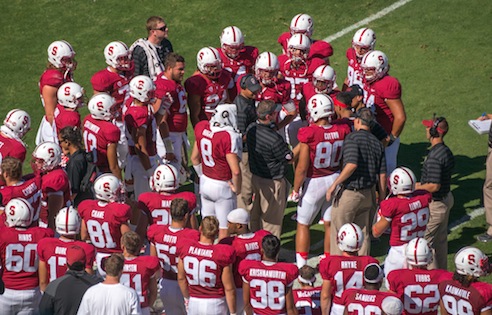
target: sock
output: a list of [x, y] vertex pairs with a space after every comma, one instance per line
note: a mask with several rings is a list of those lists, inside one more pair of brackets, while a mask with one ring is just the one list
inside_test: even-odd
[[307, 264], [308, 254], [307, 252], [296, 252], [296, 263], [298, 268], [302, 268], [303, 266]]

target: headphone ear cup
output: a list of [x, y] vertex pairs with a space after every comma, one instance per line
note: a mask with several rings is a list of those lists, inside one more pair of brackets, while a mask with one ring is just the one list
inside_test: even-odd
[[442, 120], [439, 118], [437, 118], [434, 122], [432, 126], [429, 131], [430, 136], [436, 138], [440, 136], [438, 131], [437, 129], [439, 124]]
[[246, 80], [248, 79], [249, 75], [247, 74], [243, 76], [240, 81], [240, 86], [242, 89], [246, 89]]

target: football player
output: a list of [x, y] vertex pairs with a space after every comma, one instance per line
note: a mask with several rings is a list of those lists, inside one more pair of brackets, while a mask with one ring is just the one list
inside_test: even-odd
[[192, 76], [185, 81], [185, 87], [188, 97], [188, 105], [190, 113], [190, 120], [194, 128], [200, 120], [210, 120], [218, 104], [226, 103], [230, 103], [231, 99], [229, 90], [235, 89], [233, 80], [230, 72], [222, 68], [222, 62], [218, 50], [212, 47], [203, 47], [197, 54], [197, 69]]
[[141, 193], [150, 191], [149, 180], [160, 161], [156, 149], [156, 144], [154, 140], [156, 136], [156, 125], [151, 105], [154, 98], [155, 85], [148, 76], [141, 75], [135, 77], [131, 80], [129, 85], [130, 89], [129, 93], [131, 97], [126, 102], [127, 111], [124, 115], [124, 120], [126, 124], [126, 131], [130, 154], [125, 172], [125, 180], [128, 183], [133, 180], [135, 195], [136, 200]]
[[169, 225], [159, 225], [155, 223], [148, 228], [147, 237], [150, 243], [150, 255], [158, 257], [160, 262], [162, 276], [160, 286], [160, 297], [163, 303], [165, 312], [169, 314], [186, 314], [186, 311], [182, 294], [177, 281], [177, 267], [178, 261], [177, 244], [183, 240], [188, 240], [199, 241], [201, 235], [197, 230], [186, 228], [190, 215], [189, 203], [184, 199], [179, 198], [172, 200], [170, 208], [170, 213], [172, 220]]
[[272, 234], [265, 230], [259, 230], [255, 232], [251, 232], [248, 226], [250, 222], [250, 215], [248, 211], [241, 208], [233, 209], [227, 216], [228, 226], [228, 234], [234, 236], [226, 237], [218, 243], [230, 245], [236, 250], [236, 259], [233, 265], [233, 271], [236, 288], [236, 306], [237, 314], [243, 314], [244, 310], [243, 291], [242, 287], [243, 283], [242, 278], [238, 271], [239, 263], [244, 259], [261, 261], [261, 248], [263, 237]]
[[41, 174], [41, 187], [42, 191], [41, 204], [41, 208], [39, 218], [39, 226], [55, 229], [55, 218], [59, 210], [64, 207], [69, 206], [71, 202], [71, 195], [70, 184], [68, 176], [64, 170], [60, 166], [62, 152], [60, 146], [54, 142], [43, 142], [36, 147], [32, 155], [33, 159], [31, 165], [35, 174]]
[[324, 94], [330, 96], [334, 100], [339, 91], [336, 84], [336, 75], [334, 69], [328, 65], [322, 65], [315, 69], [312, 78], [312, 80], [306, 83], [302, 87], [302, 93], [304, 102], [308, 101], [316, 94]]
[[[325, 254], [329, 255], [330, 245], [331, 202], [326, 201], [324, 193], [339, 175], [340, 167], [341, 150], [345, 136], [352, 132], [347, 124], [332, 124], [332, 120], [335, 116], [333, 100], [325, 94], [316, 94], [308, 101], [308, 108], [312, 125], [299, 129], [298, 138], [299, 142], [298, 149], [298, 160], [295, 171], [294, 188], [288, 199], [299, 203], [297, 210], [296, 257], [298, 269], [307, 263], [310, 244], [309, 228], [316, 216], [321, 211], [325, 229], [324, 248]], [[299, 194], [302, 186], [302, 195]]]
[[178, 262], [178, 274], [177, 279], [187, 307], [187, 313], [191, 315], [206, 315], [227, 314], [227, 310], [232, 314], [236, 313], [235, 287], [232, 269], [232, 264], [235, 260], [235, 251], [231, 246], [222, 244], [214, 244], [219, 232], [219, 222], [214, 216], [207, 216], [203, 218], [200, 227], [200, 236], [199, 241], [191, 240], [186, 240], [178, 244], [179, 261]]
[[350, 315], [369, 314], [381, 314], [382, 310], [382, 304], [385, 299], [389, 297], [393, 297], [397, 298], [393, 293], [380, 291], [384, 276], [382, 268], [376, 263], [369, 263], [364, 269], [364, 283], [363, 288], [352, 288], [344, 290], [341, 300], [345, 308], [344, 314]]
[[414, 173], [409, 168], [403, 167], [397, 167], [391, 174], [389, 178], [389, 186], [392, 197], [386, 199], [380, 202], [380, 206], [378, 215], [380, 220], [372, 226], [372, 233], [375, 238], [379, 237], [384, 233], [387, 228], [391, 227], [390, 242], [390, 248], [384, 264], [384, 271], [387, 276], [392, 270], [405, 268], [405, 256], [404, 254], [405, 246], [408, 242], [417, 237], [424, 237], [426, 227], [430, 217], [429, 204], [432, 199], [432, 194], [424, 190], [415, 190], [416, 179]]
[[438, 286], [441, 281], [452, 279], [452, 273], [441, 269], [427, 270], [432, 260], [432, 252], [427, 242], [424, 238], [417, 237], [411, 240], [406, 246], [404, 251], [404, 255], [408, 269], [401, 269], [392, 271], [385, 276], [388, 283], [387, 288], [391, 291], [397, 294], [404, 303], [404, 314], [417, 314], [438, 315], [439, 300], [440, 296]]
[[81, 223], [81, 219], [76, 209], [72, 207], [65, 207], [60, 210], [55, 220], [56, 232], [60, 235], [59, 238], [45, 238], [39, 241], [37, 247], [37, 251], [39, 258], [39, 286], [41, 291], [44, 292], [48, 283], [64, 275], [67, 271], [66, 262], [67, 248], [71, 246], [76, 245], [84, 250], [86, 257], [85, 271], [90, 274], [93, 274], [93, 265], [95, 258], [95, 249], [93, 245], [80, 241], [76, 240], [79, 235]]
[[130, 54], [127, 45], [120, 41], [112, 41], [104, 49], [104, 56], [108, 67], [95, 73], [91, 79], [94, 95], [103, 92], [112, 96], [115, 101], [115, 110], [112, 118], [114, 125], [120, 129], [120, 137], [118, 141], [117, 151], [119, 167], [124, 169], [128, 153], [128, 145], [125, 133], [125, 125], [123, 121], [123, 112], [124, 102], [129, 96], [129, 82], [133, 76], [134, 70], [134, 62], [130, 58]]
[[321, 291], [321, 286], [315, 286], [316, 278], [316, 270], [312, 267], [308, 265], [304, 265], [303, 267], [299, 269], [299, 273], [298, 280], [300, 287], [296, 289], [293, 289], [293, 296], [296, 309], [297, 308], [299, 315], [321, 315], [320, 295]]
[[81, 239], [84, 241], [90, 241], [96, 248], [96, 262], [100, 276], [104, 277], [105, 273], [101, 267], [101, 263], [102, 259], [114, 253], [122, 253], [120, 241], [122, 235], [130, 230], [128, 223], [131, 216], [131, 207], [122, 202], [122, 183], [117, 177], [111, 174], [102, 174], [94, 181], [94, 189], [96, 200], [84, 200], [78, 205], [78, 210], [82, 219], [81, 230]]
[[200, 177], [201, 211], [202, 216], [216, 216], [220, 224], [219, 240], [227, 236], [227, 216], [230, 211], [237, 207], [237, 195], [241, 190], [241, 171], [239, 165], [240, 158], [242, 155], [242, 139], [241, 135], [237, 130], [237, 108], [235, 104], [222, 104], [216, 107], [215, 113], [210, 121], [201, 121], [195, 127], [195, 141], [190, 158]]
[[121, 130], [111, 122], [114, 117], [117, 110], [115, 99], [106, 93], [98, 93], [91, 98], [88, 104], [90, 114], [85, 117], [83, 125], [83, 136], [86, 150], [93, 153], [93, 159], [100, 173], [111, 173], [118, 178], [122, 179], [121, 169], [118, 160], [118, 142], [120, 138]]
[[346, 54], [348, 61], [347, 77], [344, 81], [342, 89], [344, 91], [350, 86], [354, 85], [358, 85], [363, 89], [363, 81], [364, 75], [361, 66], [362, 57], [367, 53], [374, 50], [376, 42], [376, 37], [375, 33], [372, 29], [368, 28], [362, 28], [357, 30], [353, 37], [352, 42], [352, 46], [347, 49]]
[[239, 273], [243, 279], [243, 296], [246, 314], [298, 314], [294, 302], [292, 288], [294, 282], [298, 275], [298, 270], [296, 266], [290, 263], [278, 262], [278, 257], [280, 249], [280, 241], [275, 235], [266, 235], [262, 241], [262, 261], [244, 260], [239, 264]]
[[57, 136], [54, 121], [54, 116], [57, 103], [57, 90], [63, 83], [73, 81], [73, 71], [76, 69], [77, 63], [74, 58], [76, 53], [68, 42], [62, 40], [52, 42], [49, 46], [47, 51], [48, 55], [48, 64], [46, 69], [41, 76], [39, 83], [40, 94], [45, 113], [40, 124], [35, 141], [36, 145], [46, 141], [56, 142]]
[[36, 314], [41, 296], [39, 289], [38, 266], [38, 257], [36, 249], [36, 245], [42, 238], [50, 238], [54, 236], [53, 231], [47, 228], [39, 227], [31, 227], [33, 215], [33, 210], [28, 201], [21, 198], [14, 198], [8, 202], [5, 207], [6, 219], [6, 226], [0, 228], [0, 256], [1, 266], [3, 274], [2, 277], [5, 287], [5, 291], [0, 297], [0, 314]]
[[[221, 47], [217, 49], [221, 58], [222, 68], [230, 72], [235, 83], [239, 82], [239, 76], [249, 73], [253, 73], [253, 67], [259, 54], [258, 47], [244, 45], [244, 37], [241, 30], [235, 26], [229, 26], [224, 28], [220, 37]], [[231, 90], [230, 100], [234, 100], [236, 96], [241, 90]]]
[[122, 274], [119, 282], [136, 290], [139, 297], [142, 315], [150, 315], [150, 307], [152, 307], [157, 297], [157, 272], [159, 268], [159, 261], [157, 257], [153, 256], [139, 256], [142, 245], [142, 241], [139, 235], [136, 232], [130, 231], [122, 235], [120, 243], [125, 261]]
[[492, 284], [479, 281], [479, 277], [487, 275], [491, 269], [489, 264], [488, 257], [481, 251], [474, 247], [468, 246], [459, 250], [455, 257], [455, 265], [456, 269], [452, 280], [446, 280], [439, 283], [439, 291], [441, 296], [440, 305], [440, 310], [441, 314], [471, 314], [488, 315], [492, 313]]
[[30, 129], [31, 119], [28, 113], [23, 110], [17, 109], [13, 109], [7, 113], [3, 123], [0, 127], [0, 156], [3, 158], [10, 156], [17, 158], [22, 162], [24, 162], [26, 155], [26, 145], [22, 139]]
[[357, 288], [361, 289], [363, 286], [363, 273], [364, 269], [368, 264], [373, 263], [380, 264], [377, 260], [370, 256], [358, 256], [358, 251], [363, 244], [364, 236], [360, 227], [353, 223], [347, 223], [342, 226], [338, 233], [337, 241], [339, 249], [343, 252], [342, 255], [329, 256], [320, 261], [319, 270], [323, 280], [321, 296], [322, 315], [342, 315], [344, 311], [344, 307], [341, 299], [343, 291], [350, 288]]
[[378, 122], [383, 127], [390, 138], [385, 150], [387, 169], [388, 174], [396, 168], [397, 162], [397, 157], [400, 141], [399, 136], [403, 130], [406, 119], [406, 115], [403, 103], [401, 99], [402, 92], [400, 82], [396, 79], [388, 74], [389, 69], [388, 58], [383, 52], [375, 50], [368, 53], [362, 58], [361, 65], [364, 77], [365, 103], [368, 108], [374, 107]]
[[[78, 84], [74, 82], [67, 82], [60, 86], [57, 92], [58, 103], [54, 113], [54, 118], [56, 130], [56, 134], [58, 135], [59, 131], [65, 127], [70, 126], [81, 127], [81, 120], [78, 108], [85, 106], [84, 99], [85, 97], [83, 88]], [[58, 136], [55, 139], [58, 144]]]

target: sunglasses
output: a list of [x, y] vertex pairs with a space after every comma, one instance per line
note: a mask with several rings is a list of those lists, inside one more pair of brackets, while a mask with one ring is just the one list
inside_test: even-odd
[[160, 28], [154, 29], [155, 30], [159, 30], [165, 32], [168, 28], [167, 29], [167, 24], [166, 24]]

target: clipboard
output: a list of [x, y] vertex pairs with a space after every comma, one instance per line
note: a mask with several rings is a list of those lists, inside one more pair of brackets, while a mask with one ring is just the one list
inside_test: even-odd
[[468, 122], [469, 126], [473, 129], [479, 134], [481, 135], [486, 134], [488, 133], [491, 127], [492, 121], [491, 119], [486, 119], [488, 120], [469, 120]]

